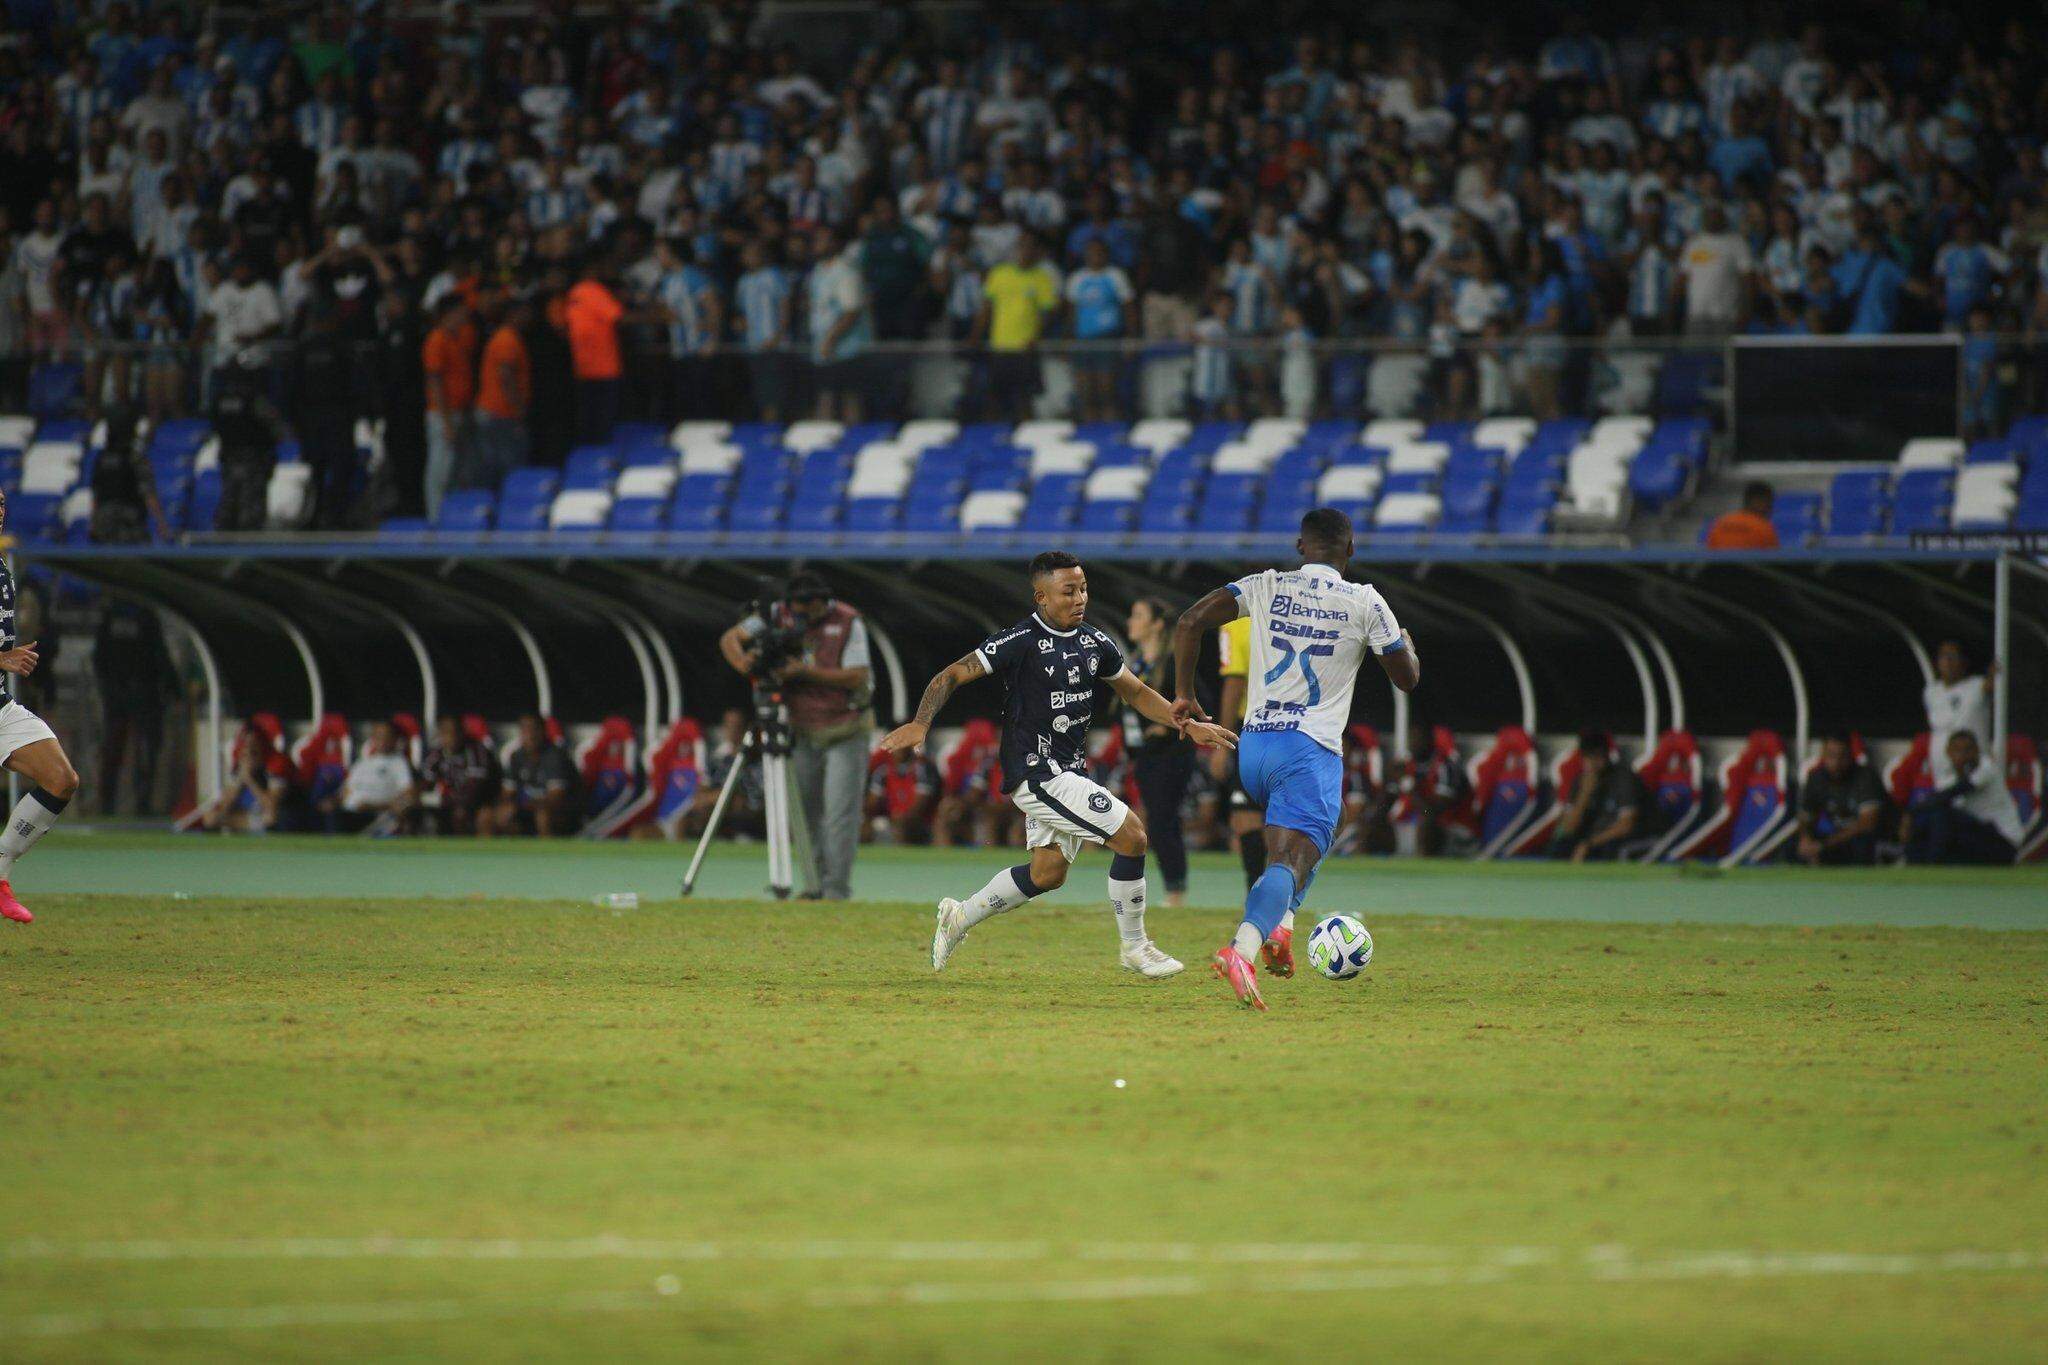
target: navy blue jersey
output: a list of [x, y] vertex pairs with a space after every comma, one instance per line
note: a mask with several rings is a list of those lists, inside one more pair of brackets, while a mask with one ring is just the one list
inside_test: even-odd
[[[17, 618], [16, 585], [11, 568], [4, 559], [0, 559], [0, 651], [15, 649], [17, 642]], [[14, 674], [0, 675], [0, 706], [11, 704], [14, 692]]]
[[1122, 653], [1108, 635], [1085, 622], [1069, 631], [1054, 630], [1034, 613], [1015, 626], [993, 635], [974, 651], [987, 672], [1002, 679], [1006, 692], [1000, 759], [1007, 792], [1029, 781], [1042, 781], [1061, 771], [1086, 771], [1087, 732], [1093, 716], [1097, 685], [1117, 677], [1125, 668]]

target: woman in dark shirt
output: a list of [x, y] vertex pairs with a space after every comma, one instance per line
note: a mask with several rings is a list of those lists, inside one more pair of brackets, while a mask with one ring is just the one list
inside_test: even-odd
[[[1188, 866], [1182, 823], [1182, 806], [1193, 769], [1193, 747], [1171, 729], [1148, 722], [1127, 706], [1123, 714], [1126, 751], [1131, 755], [1152, 851], [1158, 858], [1169, 907], [1185, 904]], [[1131, 648], [1127, 663], [1140, 680], [1157, 690], [1172, 683], [1168, 632], [1171, 621], [1168, 605], [1158, 598], [1145, 598], [1133, 604], [1126, 626]]]

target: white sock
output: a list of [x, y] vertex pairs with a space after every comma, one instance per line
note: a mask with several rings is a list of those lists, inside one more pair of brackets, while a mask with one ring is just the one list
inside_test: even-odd
[[1263, 943], [1259, 930], [1249, 922], [1241, 922], [1234, 935], [1233, 944], [1239, 954], [1249, 962], [1256, 962]]
[[1108, 893], [1115, 915], [1122, 944], [1128, 946], [1140, 943], [1146, 938], [1145, 919], [1145, 877], [1123, 880], [1112, 877], [1107, 880]]
[[16, 861], [32, 847], [55, 823], [69, 800], [54, 797], [37, 786], [19, 800], [0, 835], [0, 879], [8, 879]]
[[1291, 932], [1293, 928], [1295, 920], [1295, 913], [1291, 909], [1284, 913], [1280, 923], [1280, 928]]
[[1022, 905], [1036, 893], [1035, 888], [1029, 891], [1019, 881], [1014, 868], [1006, 868], [995, 875], [988, 884], [972, 897], [962, 902], [964, 927], [970, 928], [984, 920]]

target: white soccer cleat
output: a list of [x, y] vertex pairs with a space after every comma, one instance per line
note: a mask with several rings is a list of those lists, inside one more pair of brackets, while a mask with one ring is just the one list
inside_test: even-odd
[[1123, 967], [1149, 979], [1162, 979], [1184, 971], [1184, 964], [1164, 953], [1147, 937], [1135, 945], [1127, 945], [1122, 948], [1120, 958]]
[[932, 963], [934, 971], [943, 970], [952, 953], [966, 936], [967, 928], [960, 903], [948, 897], [938, 903], [932, 946]]

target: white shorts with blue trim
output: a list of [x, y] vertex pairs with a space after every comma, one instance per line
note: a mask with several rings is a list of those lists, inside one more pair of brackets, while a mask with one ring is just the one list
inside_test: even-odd
[[1026, 847], [1032, 849], [1055, 844], [1069, 863], [1076, 861], [1084, 844], [1103, 844], [1115, 834], [1129, 815], [1128, 806], [1107, 789], [1082, 774], [1068, 770], [1043, 779], [1031, 777], [1015, 789], [1011, 799], [1026, 816]]

